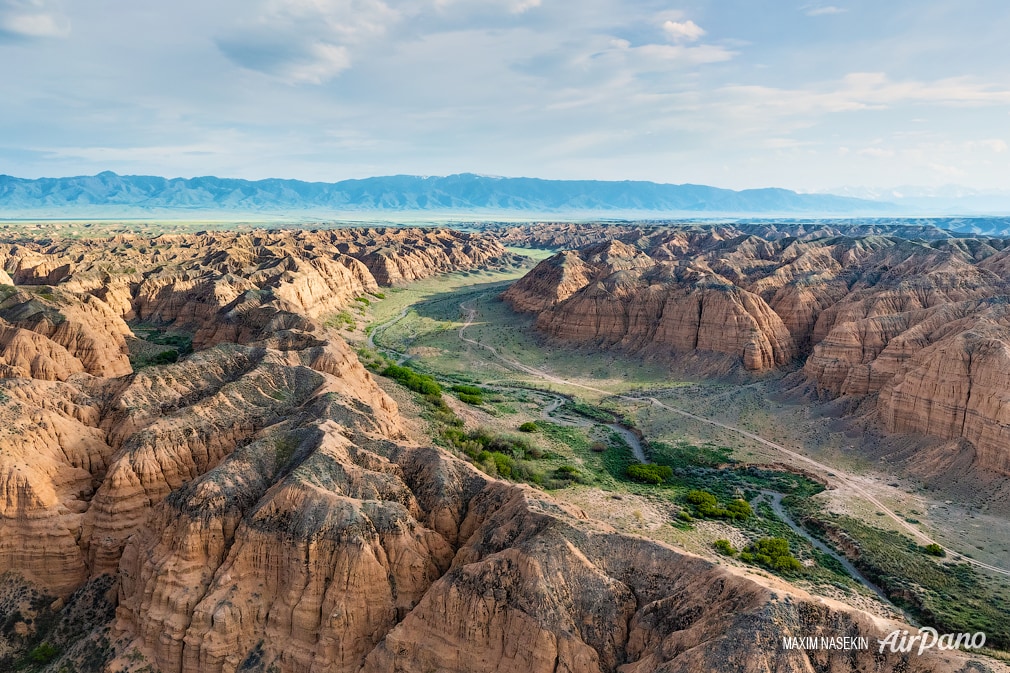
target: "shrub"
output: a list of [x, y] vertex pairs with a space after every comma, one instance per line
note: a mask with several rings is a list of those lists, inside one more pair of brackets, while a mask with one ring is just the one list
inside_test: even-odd
[[716, 496], [706, 491], [700, 490], [691, 490], [686, 497], [687, 502], [694, 506], [696, 516], [707, 518], [713, 518], [722, 517], [728, 514], [728, 510], [723, 509], [718, 506], [718, 502]]
[[53, 660], [59, 652], [57, 648], [49, 643], [43, 642], [34, 648], [29, 654], [29, 658], [34, 662], [45, 664]]
[[418, 373], [409, 368], [398, 365], [389, 365], [383, 371], [381, 375], [394, 379], [412, 391], [420, 393], [426, 396], [438, 397], [440, 403], [441, 388], [438, 384], [432, 377]]
[[939, 544], [935, 543], [931, 543], [923, 548], [926, 553], [933, 556], [942, 557], [946, 556], [946, 552]]
[[458, 393], [457, 396], [462, 402], [475, 406], [479, 406], [483, 404], [483, 397], [480, 395], [472, 395], [464, 393]]
[[521, 424], [518, 428], [519, 431], [527, 433], [531, 433], [538, 432], [539, 428], [535, 422], [529, 421]]
[[626, 475], [633, 480], [645, 483], [654, 484], [658, 485], [671, 478], [673, 474], [672, 469], [667, 466], [637, 463], [628, 466], [626, 469]]
[[178, 351], [174, 349], [168, 349], [160, 352], [151, 358], [151, 363], [154, 365], [160, 365], [171, 364], [177, 362], [179, 357]]
[[325, 326], [333, 328], [338, 328], [343, 327], [349, 331], [353, 330], [357, 323], [353, 316], [348, 311], [342, 311], [325, 321]]
[[718, 539], [713, 544], [713, 546], [720, 554], [728, 556], [733, 556], [737, 554], [737, 551], [729, 541], [725, 539]]
[[686, 497], [687, 502], [693, 505], [697, 516], [705, 518], [724, 518], [738, 520], [744, 520], [750, 517], [753, 513], [751, 506], [743, 499], [734, 499], [727, 508], [720, 507], [716, 495], [702, 490], [691, 490]]
[[699, 507], [716, 507], [718, 503], [715, 495], [703, 490], [692, 490], [687, 494], [686, 499], [688, 502]]
[[735, 499], [728, 505], [726, 509], [733, 519], [744, 520], [750, 517], [753, 513], [751, 506], [746, 500], [740, 499]]
[[476, 396], [483, 395], [485, 391], [481, 388], [476, 386], [457, 384], [450, 387], [453, 392]]
[[740, 558], [746, 561], [753, 562], [779, 572], [796, 572], [802, 570], [802, 565], [790, 552], [788, 541], [783, 538], [762, 538], [748, 547], [745, 553], [741, 553]]
[[512, 479], [515, 464], [513, 459], [511, 457], [499, 452], [491, 452], [490, 456], [494, 463], [499, 476], [506, 479]]
[[579, 481], [581, 477], [581, 474], [578, 469], [571, 465], [562, 465], [555, 470], [554, 477], [557, 479], [565, 481]]

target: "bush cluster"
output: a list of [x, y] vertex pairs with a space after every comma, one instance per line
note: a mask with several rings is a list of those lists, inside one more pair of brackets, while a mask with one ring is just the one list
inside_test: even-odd
[[694, 508], [696, 517], [705, 518], [723, 518], [737, 520], [745, 520], [753, 514], [751, 506], [745, 500], [735, 499], [724, 508], [720, 506], [715, 495], [704, 490], [693, 490], [687, 493], [686, 499]]
[[735, 556], [738, 552], [728, 540], [724, 539], [719, 539], [714, 541], [713, 546], [720, 554], [728, 556]]
[[797, 572], [802, 570], [802, 565], [790, 552], [788, 541], [783, 538], [763, 538], [748, 546], [740, 555], [740, 559], [746, 562], [756, 563], [774, 571], [785, 572]]
[[625, 472], [628, 477], [639, 482], [651, 484], [661, 484], [670, 479], [673, 475], [673, 471], [669, 466], [650, 464], [635, 463], [628, 466]]
[[408, 367], [391, 364], [382, 371], [382, 375], [395, 380], [409, 389], [427, 396], [436, 397], [440, 397], [442, 390], [438, 383], [430, 376], [418, 373]]
[[485, 391], [479, 387], [471, 385], [458, 384], [452, 386], [451, 389], [461, 401], [470, 405], [479, 406], [484, 403], [484, 396]]

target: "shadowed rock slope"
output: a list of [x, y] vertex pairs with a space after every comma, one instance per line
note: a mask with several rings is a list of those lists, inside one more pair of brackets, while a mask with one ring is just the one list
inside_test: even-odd
[[[158, 265], [114, 270], [122, 253], [73, 257], [63, 272], [56, 251], [7, 250], [11, 276], [58, 283], [12, 290], [0, 306], [2, 319], [38, 349], [31, 358], [8, 345], [0, 401], [0, 609], [0, 667], [8, 671], [32, 651], [52, 671], [256, 672], [454, 672], [849, 671], [987, 671], [959, 655], [783, 650], [781, 636], [865, 636], [873, 641], [900, 626], [807, 594], [774, 580], [746, 576], [655, 542], [624, 536], [527, 487], [493, 480], [445, 451], [407, 441], [395, 403], [381, 391], [344, 342], [318, 324], [314, 316], [375, 284], [357, 259], [314, 255], [321, 245], [285, 235], [269, 244], [231, 236], [186, 237], [170, 249], [143, 243]], [[175, 363], [129, 372], [123, 358], [124, 315], [194, 328], [196, 352]], [[67, 244], [72, 249], [99, 250], [98, 242]], [[175, 254], [201, 261], [195, 266], [170, 261]], [[107, 350], [95, 356], [97, 334]]]
[[[783, 226], [761, 225], [770, 235], [766, 240], [737, 226], [622, 230], [621, 238], [563, 252], [541, 263], [502, 295], [515, 310], [537, 313], [536, 327], [553, 341], [595, 348], [612, 348], [673, 358], [711, 352], [723, 357], [723, 372], [738, 366], [758, 373], [795, 362], [802, 363], [802, 377], [820, 398], [848, 397], [865, 401], [884, 431], [925, 435], [968, 442], [979, 470], [1010, 476], [1010, 312], [1010, 240], [940, 238], [917, 240], [894, 236], [837, 236], [831, 227], [819, 236], [807, 226], [800, 237], [780, 236]], [[558, 233], [565, 238], [573, 233], [562, 225]]]

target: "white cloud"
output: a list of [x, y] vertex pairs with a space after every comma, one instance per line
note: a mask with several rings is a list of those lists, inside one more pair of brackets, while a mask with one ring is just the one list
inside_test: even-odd
[[967, 141], [960, 144], [956, 149], [961, 152], [968, 153], [973, 153], [981, 151], [989, 152], [997, 154], [1002, 154], [1008, 150], [1008, 145], [1006, 141], [996, 138]]
[[736, 53], [716, 45], [701, 45], [694, 47], [674, 45], [647, 44], [642, 46], [628, 48], [627, 51], [638, 56], [642, 56], [653, 62], [680, 62], [698, 64], [724, 62], [732, 59]]
[[952, 107], [979, 107], [1010, 104], [1010, 90], [965, 77], [926, 81], [909, 80], [893, 81], [884, 73], [852, 73], [839, 80], [812, 85], [805, 89], [786, 89], [762, 86], [729, 86], [715, 91], [740, 105], [740, 112], [750, 115], [759, 110], [784, 116], [798, 116], [821, 112], [833, 113], [866, 110], [885, 110], [901, 104], [919, 104]]
[[312, 44], [310, 53], [312, 58], [300, 63], [293, 63], [288, 69], [288, 74], [294, 82], [316, 84], [320, 84], [334, 77], [351, 66], [351, 60], [346, 47], [323, 43]]
[[242, 67], [268, 74], [290, 83], [322, 84], [352, 66], [352, 49], [369, 43], [385, 35], [390, 27], [402, 20], [402, 15], [381, 0], [268, 0], [261, 4], [258, 13], [234, 32], [217, 40], [222, 52]]
[[707, 33], [707, 32], [691, 20], [681, 22], [670, 20], [666, 20], [662, 25], [664, 32], [674, 40], [696, 41]]
[[803, 8], [805, 15], [813, 17], [813, 16], [834, 15], [843, 13], [847, 11], [846, 9], [835, 6], [806, 6]]
[[857, 153], [861, 155], [874, 158], [889, 158], [894, 157], [895, 153], [891, 150], [882, 148], [873, 147], [869, 148], [865, 148]]
[[0, 33], [30, 38], [52, 38], [65, 37], [70, 34], [70, 22], [62, 13], [50, 7], [41, 0], [0, 0]]
[[526, 12], [531, 9], [537, 8], [541, 6], [541, 0], [516, 0], [510, 3], [510, 11], [516, 14], [521, 14]]
[[948, 177], [960, 177], [965, 175], [965, 171], [959, 167], [933, 162], [927, 164], [928, 168], [935, 172]]

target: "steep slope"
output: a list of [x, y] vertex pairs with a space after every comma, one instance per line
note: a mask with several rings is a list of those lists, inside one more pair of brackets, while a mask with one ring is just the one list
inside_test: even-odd
[[779, 317], [761, 297], [736, 286], [723, 277], [710, 271], [657, 261], [630, 246], [613, 241], [558, 255], [545, 261], [502, 295], [515, 310], [538, 313], [536, 327], [553, 339], [572, 344], [654, 354], [672, 354], [699, 351], [724, 354], [740, 361], [746, 369], [761, 371], [783, 365], [794, 356], [792, 338]]

